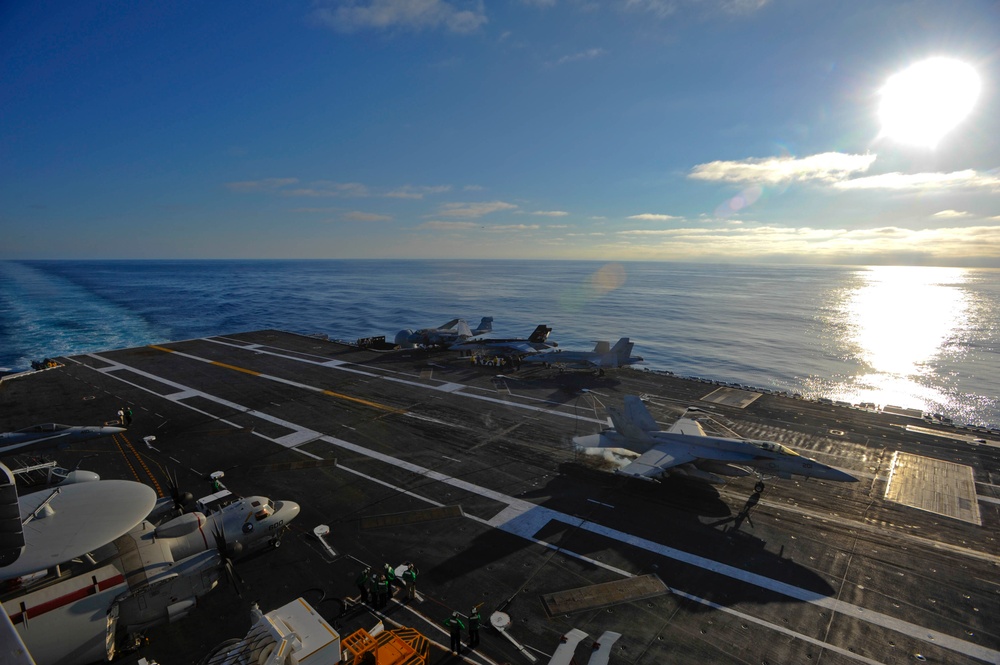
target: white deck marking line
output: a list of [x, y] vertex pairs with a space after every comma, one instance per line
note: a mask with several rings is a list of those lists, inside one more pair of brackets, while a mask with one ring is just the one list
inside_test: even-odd
[[[878, 526], [849, 520], [831, 515], [823, 515], [798, 506], [794, 507], [765, 501], [771, 507], [823, 520], [851, 528], [856, 528], [877, 534], [883, 532]], [[955, 545], [912, 534], [905, 534], [906, 538], [934, 549], [943, 549], [961, 555], [996, 563], [1000, 563], [1000, 557]], [[481, 396], [462, 392], [450, 393], [488, 401], [497, 402], [508, 406], [512, 406], [586, 420], [590, 419], [532, 406], [485, 396]], [[324, 392], [318, 388], [286, 379], [265, 374], [254, 373], [257, 377], [273, 380], [293, 387], [297, 387], [316, 392]], [[251, 414], [298, 431], [300, 427], [295, 424], [287, 422], [256, 411]], [[204, 393], [193, 391], [172, 381], [163, 381], [169, 385], [187, 390], [178, 394], [189, 396], [195, 395], [207, 397]], [[173, 351], [174, 354], [211, 365], [214, 361], [181, 352]], [[99, 356], [90, 354], [104, 362], [112, 363], [121, 368], [132, 369], [132, 368]], [[429, 386], [415, 382], [403, 382], [408, 384], [427, 389], [436, 390], [435, 386]], [[359, 370], [345, 370], [357, 374], [378, 377], [380, 375], [368, 374]], [[155, 379], [159, 377], [137, 370], [132, 370], [137, 373]], [[407, 412], [407, 417], [422, 418], [416, 414]], [[262, 352], [281, 357], [286, 357], [272, 352]], [[228, 403], [234, 410], [242, 408]], [[238, 349], [246, 348], [240, 346], [226, 345]], [[278, 445], [284, 445], [281, 440], [277, 440]], [[892, 457], [894, 463], [898, 450]], [[890, 470], [894, 469], [894, 465], [890, 463]], [[293, 360], [302, 360], [297, 358], [289, 358]], [[272, 440], [268, 437], [261, 437]]]
[[[606, 419], [593, 418], [559, 411], [554, 408], [546, 408], [493, 397], [486, 395], [480, 395], [463, 391], [470, 386], [449, 382], [443, 382], [439, 385], [432, 385], [398, 377], [371, 372], [356, 368], [346, 361], [337, 361], [337, 365], [332, 365], [327, 362], [321, 362], [264, 350], [259, 350], [255, 352], [297, 362], [301, 362], [318, 366], [332, 367], [336, 369], [360, 375], [424, 389], [439, 391], [488, 402], [521, 408], [573, 419], [603, 425], [607, 423]], [[173, 350], [173, 354], [204, 362], [213, 362], [207, 359]], [[205, 341], [241, 350], [246, 347], [233, 344], [229, 344], [213, 339], [205, 339]]]
[[[547, 409], [489, 396], [456, 391], [422, 383], [377, 374], [346, 366], [350, 363], [340, 361], [342, 364], [338, 369], [360, 375], [392, 381], [424, 389], [440, 391], [493, 403], [571, 418], [581, 421], [606, 424], [605, 420], [598, 419]], [[764, 501], [766, 504], [774, 508], [824, 520], [828, 522], [879, 534], [885, 532], [879, 526], [818, 513], [800, 507]], [[944, 549], [960, 555], [1000, 564], [1000, 557], [986, 553], [911, 534], [902, 534], [906, 538], [934, 549]], [[261, 353], [289, 360], [319, 365], [326, 364], [269, 351], [258, 351]], [[233, 344], [226, 344], [214, 339], [207, 339], [207, 341], [240, 350], [247, 347]], [[180, 352], [173, 353], [203, 362], [213, 361]], [[309, 389], [314, 388], [282, 379], [277, 380], [290, 385], [297, 385]], [[890, 463], [890, 472], [889, 481], [891, 484], [891, 473], [898, 450]], [[856, 476], [869, 478], [872, 474], [858, 471]], [[423, 418], [414, 413], [407, 412], [407, 417]], [[866, 449], [862, 444], [850, 444]], [[264, 378], [270, 378], [270, 375], [260, 375]]]
[[[829, 609], [845, 616], [890, 629], [924, 642], [929, 642], [950, 650], [991, 663], [1000, 661], [1000, 652], [878, 612], [825, 596], [779, 581], [613, 529], [596, 524], [446, 475], [334, 437], [323, 435], [320, 439], [337, 446], [409, 471], [418, 475], [509, 505], [486, 524], [531, 540], [539, 529], [550, 521], [557, 521], [694, 566], [787, 596], [794, 599]], [[224, 399], [195, 390], [205, 399], [260, 417], [291, 429], [304, 430], [301, 426], [247, 408]], [[183, 391], [193, 389], [125, 365], [120, 365], [139, 374], [165, 382]], [[104, 362], [115, 362], [97, 355], [87, 354]], [[274, 439], [255, 432], [258, 436], [278, 443]], [[277, 379], [283, 383], [295, 385], [291, 380]], [[134, 385], [110, 373], [109, 375], [130, 385]], [[183, 406], [205, 413], [188, 405], [178, 402]], [[135, 386], [145, 391], [160, 396], [140, 386]]]
[[950, 650], [991, 663], [1000, 661], [1000, 652], [872, 610], [832, 598], [703, 557], [584, 520], [479, 486], [330, 436], [323, 436], [322, 440], [352, 451], [501, 503], [507, 503], [508, 507], [488, 522], [490, 526], [533, 540], [538, 530], [550, 521], [557, 521], [697, 567], [805, 602], [831, 610], [843, 615], [899, 632], [921, 641], [929, 642]]
[[[180, 400], [196, 396], [231, 408], [236, 411], [287, 427], [293, 430], [292, 434], [300, 433], [309, 435], [311, 441], [320, 437], [320, 433], [283, 421], [268, 414], [250, 409], [215, 396], [182, 385], [165, 378], [113, 361], [95, 354], [86, 355], [105, 362], [113, 363], [121, 369], [127, 369], [135, 373], [178, 388], [178, 392], [166, 396], [110, 373], [106, 375], [121, 382], [209, 417], [238, 429], [245, 429], [240, 425], [206, 411], [197, 408]], [[278, 440], [253, 430], [251, 433], [272, 442], [282, 445]], [[319, 460], [323, 458], [296, 448], [296, 451], [306, 456]], [[74, 361], [82, 366], [87, 367], [78, 361]]]
[[[880, 661], [874, 660], [840, 647], [757, 617], [672, 587], [668, 587], [673, 594], [744, 620], [798, 639], [869, 665], [885, 665]], [[626, 578], [633, 578], [635, 574], [608, 564], [560, 547], [549, 542], [517, 534], [538, 545], [604, 569]], [[438, 507], [445, 505], [426, 497], [423, 497], [374, 477], [338, 464], [338, 468], [353, 474]], [[465, 516], [490, 527], [490, 521], [471, 515]], [[537, 527], [542, 528], [545, 523], [539, 523]]]

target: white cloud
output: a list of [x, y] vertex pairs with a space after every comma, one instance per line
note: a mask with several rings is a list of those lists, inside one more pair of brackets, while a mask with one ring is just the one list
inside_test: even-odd
[[280, 191], [281, 195], [287, 197], [365, 197], [370, 195], [367, 187], [360, 183], [341, 183], [325, 181], [310, 183], [310, 187], [291, 189], [284, 189]]
[[555, 61], [553, 65], [557, 66], [573, 62], [585, 60], [590, 60], [607, 54], [606, 50], [602, 48], [591, 48], [584, 51], [564, 56]]
[[240, 192], [259, 191], [271, 191], [298, 182], [297, 178], [269, 178], [251, 181], [229, 182], [225, 186], [231, 190]]
[[963, 211], [950, 210], [944, 210], [933, 214], [932, 216], [938, 218], [959, 218], [968, 217], [972, 216], [971, 213]]
[[444, 0], [344, 0], [333, 6], [323, 6], [315, 10], [313, 16], [320, 22], [342, 32], [354, 32], [366, 29], [389, 30], [393, 29], [419, 31], [426, 29], [442, 28], [453, 33], [466, 34], [476, 31], [488, 21], [483, 4], [479, 1], [468, 3], [469, 9], [461, 9]]
[[421, 186], [406, 185], [384, 194], [388, 198], [411, 199], [423, 199], [425, 195], [429, 195], [445, 193], [451, 190], [451, 186], [447, 185], [433, 186]]
[[426, 222], [415, 228], [429, 230], [444, 230], [448, 231], [461, 230], [466, 230], [476, 228], [481, 225], [471, 222], [463, 222], [439, 221], [435, 220]]
[[531, 213], [532, 215], [552, 217], [563, 217], [569, 215], [569, 213], [564, 211], [535, 211]]
[[979, 173], [972, 169], [948, 173], [918, 173], [914, 174], [890, 173], [859, 178], [834, 183], [834, 187], [841, 189], [887, 189], [894, 190], [988, 188], [995, 190], [1000, 190], [1000, 178], [989, 174]]
[[440, 216], [453, 217], [478, 218], [493, 212], [516, 209], [516, 205], [500, 201], [495, 201], [491, 202], [465, 203], [447, 203], [443, 205], [438, 213]]
[[948, 227], [915, 230], [896, 227], [883, 227], [867, 229], [819, 229], [807, 227], [742, 226], [734, 228], [689, 228], [656, 230], [640, 229], [621, 231], [615, 234], [624, 244], [615, 250], [631, 258], [698, 260], [704, 258], [719, 258], [751, 261], [771, 256], [793, 257], [797, 260], [826, 262], [859, 263], [899, 262], [950, 265], [974, 263], [1000, 265], [1000, 226]]
[[678, 9], [680, 2], [677, 0], [626, 0], [625, 7], [628, 10], [637, 11], [652, 14], [658, 18], [665, 18], [675, 13]]
[[675, 220], [680, 218], [672, 215], [651, 213], [643, 213], [641, 214], [629, 216], [628, 219], [647, 221], [666, 221]]
[[537, 230], [541, 227], [537, 225], [513, 224], [515, 225], [490, 225], [483, 228], [489, 231], [499, 232], [520, 231]]
[[393, 217], [386, 215], [356, 211], [352, 211], [344, 214], [342, 218], [348, 221], [369, 222], [374, 222], [391, 221]]
[[301, 207], [292, 209], [292, 212], [305, 213], [327, 213], [338, 212], [342, 208], [332, 207]]
[[867, 171], [876, 158], [874, 154], [859, 155], [829, 152], [802, 158], [786, 157], [776, 157], [735, 161], [716, 161], [695, 166], [687, 177], [692, 179], [738, 183], [766, 183], [773, 184], [792, 181], [815, 181], [838, 183], [853, 173]]

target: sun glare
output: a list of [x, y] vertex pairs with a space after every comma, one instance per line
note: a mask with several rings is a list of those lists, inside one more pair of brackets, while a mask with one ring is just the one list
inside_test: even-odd
[[900, 143], [931, 148], [935, 147], [943, 136], [964, 120], [971, 111], [980, 92], [980, 79], [975, 70], [967, 63], [947, 58], [937, 57], [919, 62], [890, 77], [882, 89], [879, 114], [882, 124], [882, 134]]

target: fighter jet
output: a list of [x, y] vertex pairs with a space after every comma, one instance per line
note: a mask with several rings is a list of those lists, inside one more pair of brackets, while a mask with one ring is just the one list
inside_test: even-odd
[[106, 426], [72, 426], [53, 423], [45, 423], [32, 426], [12, 432], [0, 433], [0, 453], [5, 453], [9, 451], [44, 442], [77, 442], [110, 435], [126, 431], [124, 427]]
[[628, 338], [624, 336], [612, 348], [607, 341], [597, 342], [593, 351], [580, 351], [552, 350], [527, 356], [523, 359], [521, 363], [532, 363], [561, 368], [597, 369], [600, 374], [604, 374], [604, 369], [625, 366], [644, 361], [641, 357], [630, 355], [634, 345]]
[[[650, 481], [669, 475], [716, 483], [725, 482], [721, 476], [747, 476], [755, 473], [761, 479], [768, 475], [788, 479], [794, 475], [843, 482], [858, 482], [856, 478], [842, 471], [803, 456], [781, 444], [770, 441], [707, 436], [699, 422], [687, 414], [698, 411], [691, 408], [667, 430], [662, 431], [638, 396], [625, 396], [623, 410], [608, 408], [613, 427], [597, 434], [573, 438], [576, 448], [590, 452], [596, 449], [618, 449], [636, 458], [615, 472], [624, 475]], [[762, 479], [757, 488], [763, 490]]]
[[537, 326], [528, 338], [504, 338], [472, 337], [463, 342], [452, 345], [450, 349], [464, 354], [473, 353], [490, 353], [500, 355], [513, 355], [522, 356], [536, 353], [558, 346], [556, 342], [547, 342], [552, 329], [543, 324]]
[[478, 327], [472, 330], [464, 319], [453, 319], [437, 328], [427, 328], [414, 331], [409, 329], [399, 331], [395, 336], [394, 343], [401, 348], [413, 348], [418, 345], [448, 347], [456, 343], [487, 332], [492, 330], [493, 317], [483, 317]]

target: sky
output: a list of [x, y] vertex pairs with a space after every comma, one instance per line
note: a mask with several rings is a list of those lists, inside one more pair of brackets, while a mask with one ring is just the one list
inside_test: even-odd
[[[60, 2], [8, 0], [0, 4], [0, 259], [367, 258], [503, 258], [933, 265], [1000, 267], [1000, 5], [993, 0], [819, 1], [809, 0], [343, 0], [212, 2]], [[879, 116], [890, 77], [928, 58], [946, 58], [970, 65], [980, 84], [970, 112], [931, 146], [906, 143]], [[959, 94], [939, 83], [921, 84], [923, 99], [903, 99], [904, 118]]]

